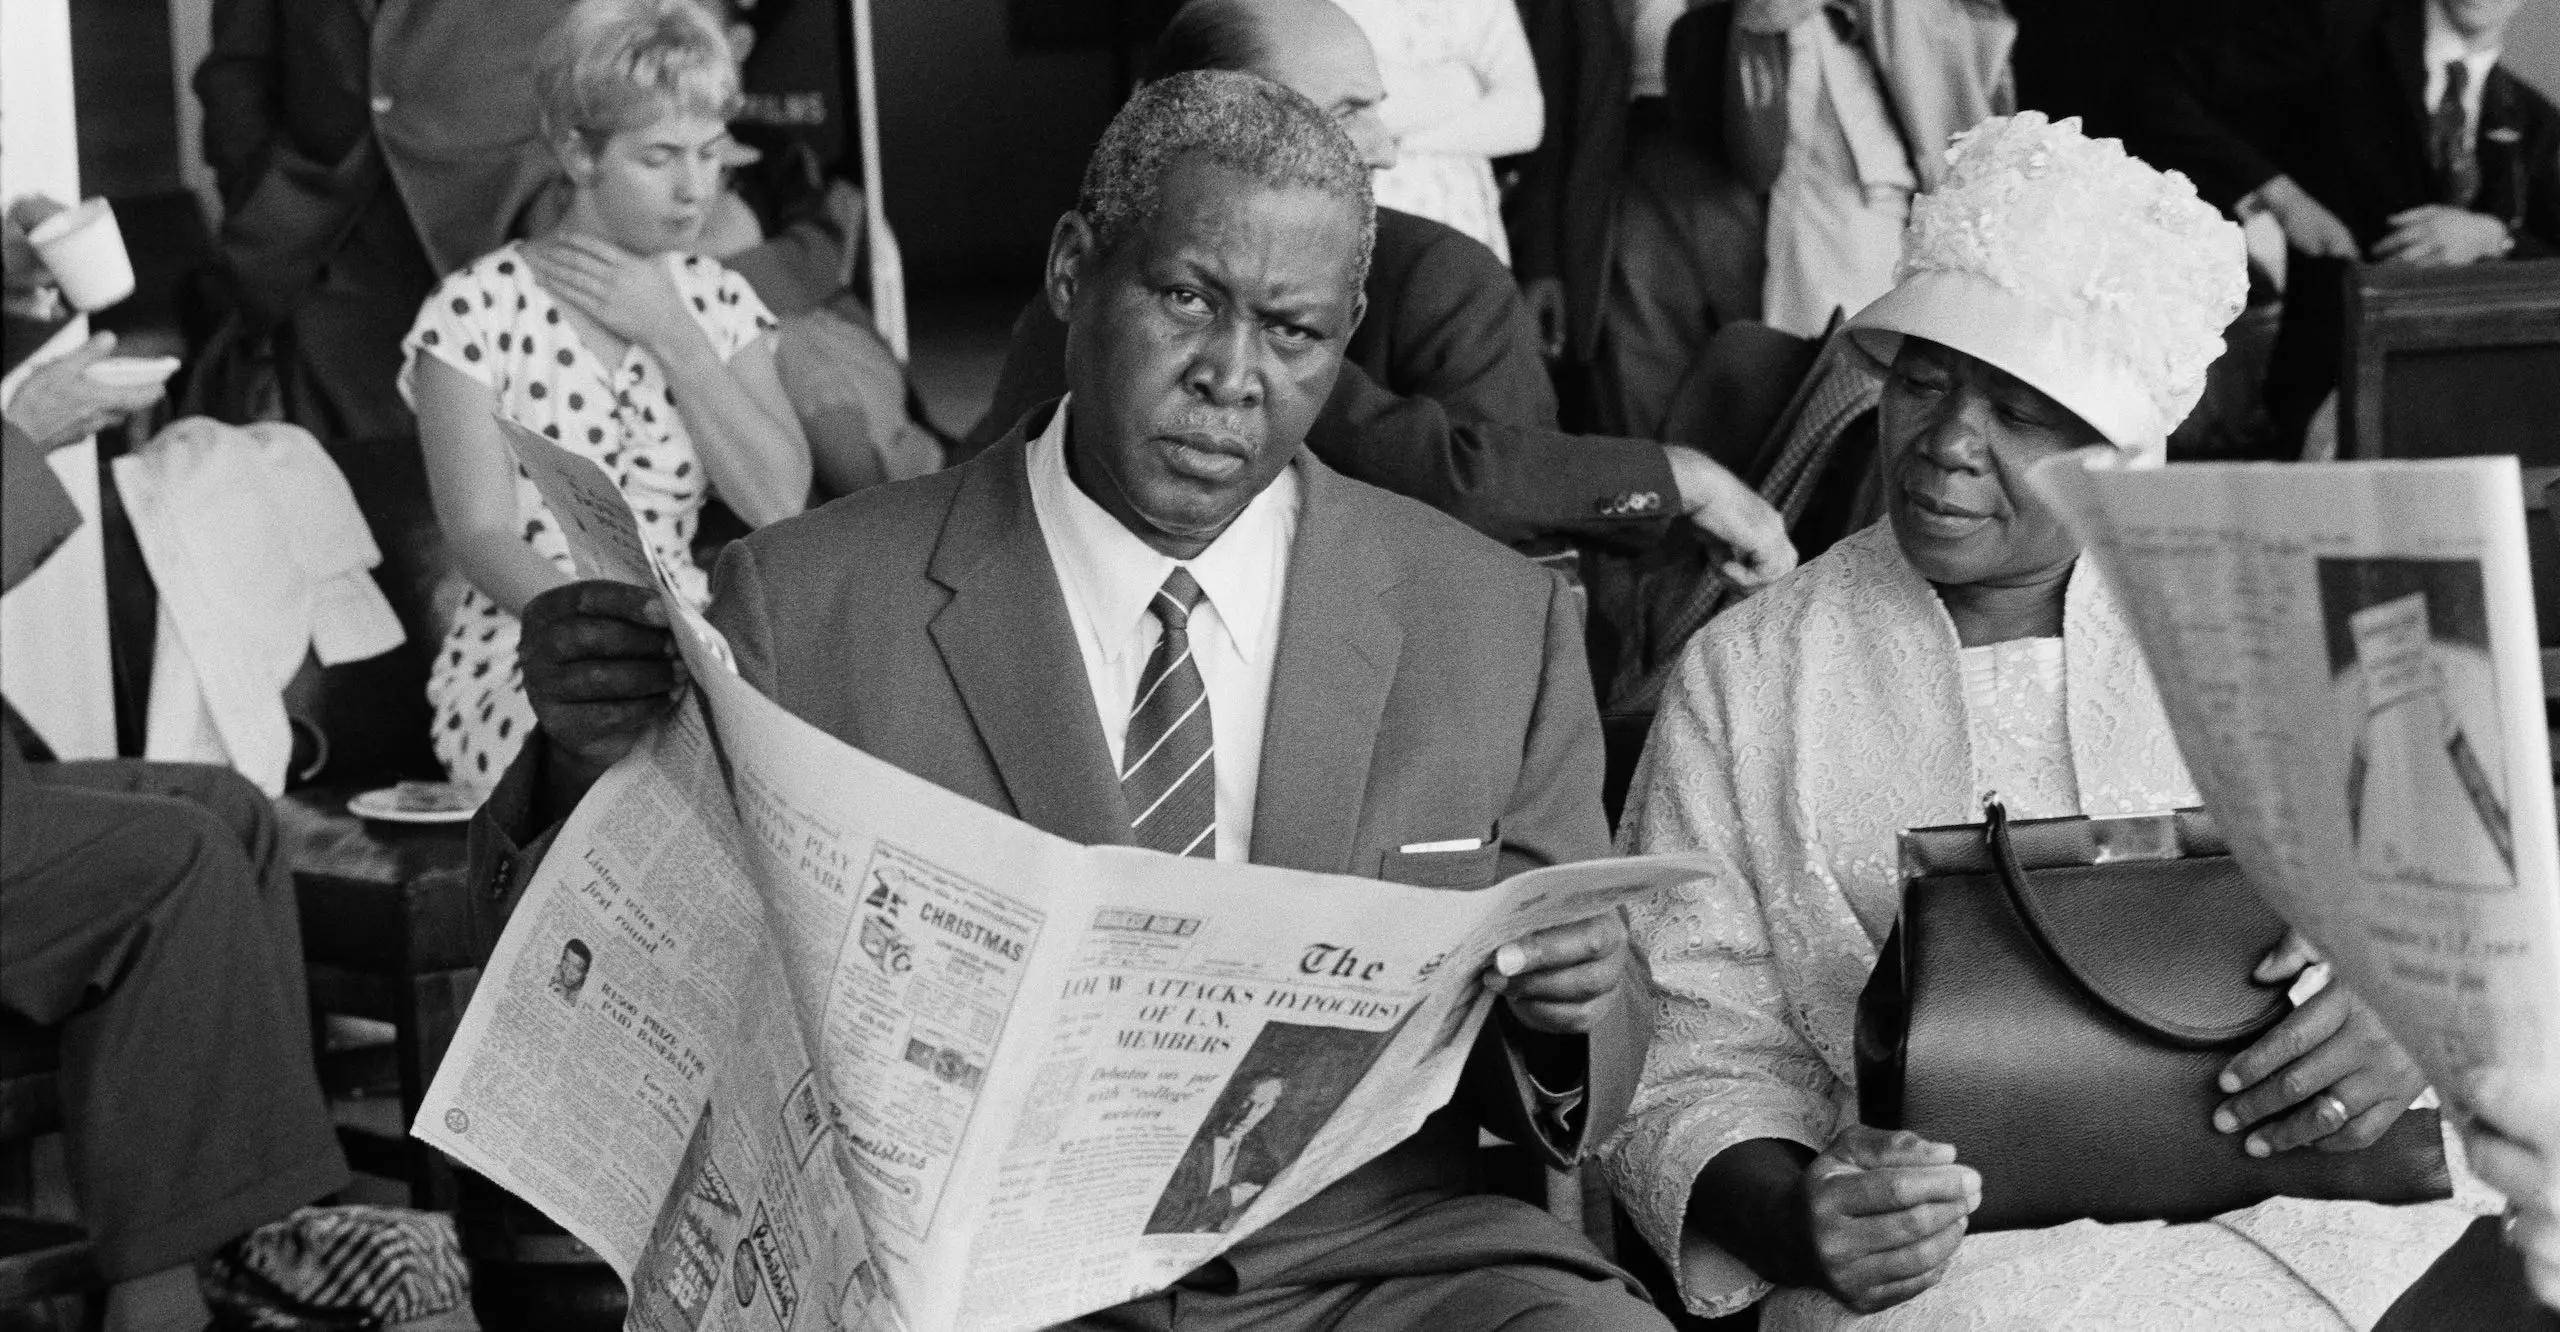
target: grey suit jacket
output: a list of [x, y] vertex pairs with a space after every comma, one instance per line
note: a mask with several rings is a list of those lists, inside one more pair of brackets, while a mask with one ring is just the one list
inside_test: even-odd
[[[1600, 736], [1575, 597], [1561, 579], [1429, 508], [1343, 477], [1302, 451], [1296, 462], [1304, 490], [1269, 705], [1252, 848], [1257, 863], [1465, 890], [1532, 867], [1605, 855]], [[1129, 821], [1085, 680], [1064, 598], [1031, 505], [1024, 430], [1041, 430], [1051, 407], [962, 467], [849, 496], [735, 542], [715, 572], [712, 618], [729, 638], [742, 674], [796, 715], [870, 754], [1055, 834], [1088, 844], [1128, 842]], [[1642, 1049], [1622, 1004], [1594, 1048], [1580, 1133], [1559, 1136], [1539, 1126], [1525, 1078], [1498, 1024], [1489, 1023], [1457, 1098], [1407, 1141], [1242, 1244], [1227, 1257], [1246, 1286], [1342, 1275], [1359, 1267], [1360, 1241], [1417, 1207], [1479, 1189], [1477, 1127], [1538, 1147], [1558, 1166], [1611, 1131], [1626, 1107]], [[484, 832], [500, 832], [526, 798], [541, 746], [535, 743], [484, 812]], [[1404, 844], [1482, 836], [1481, 852], [1405, 854]]]

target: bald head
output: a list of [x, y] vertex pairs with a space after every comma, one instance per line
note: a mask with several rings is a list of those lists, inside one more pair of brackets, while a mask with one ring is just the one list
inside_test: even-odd
[[1382, 169], [1396, 162], [1395, 142], [1378, 118], [1377, 105], [1386, 96], [1374, 53], [1365, 33], [1347, 13], [1327, 0], [1190, 0], [1177, 11], [1151, 53], [1145, 77], [1151, 80], [1191, 71], [1216, 69], [1237, 70], [1260, 75], [1304, 96], [1342, 125], [1369, 166]]

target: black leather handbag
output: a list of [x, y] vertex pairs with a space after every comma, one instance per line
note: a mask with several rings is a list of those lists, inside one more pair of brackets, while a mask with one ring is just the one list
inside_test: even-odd
[[2409, 1111], [2367, 1149], [2343, 1153], [2300, 1148], [2257, 1160], [2210, 1124], [2221, 1068], [2291, 1011], [2285, 987], [2256, 984], [2251, 971], [2284, 934], [2284, 923], [2264, 906], [2202, 811], [2122, 818], [2009, 821], [1997, 801], [1986, 804], [1987, 823], [1912, 830], [1902, 834], [1903, 910], [1857, 1007], [1856, 1056], [1862, 1121], [1950, 1143], [1984, 1181], [1973, 1231], [2043, 1227], [2073, 1219], [2197, 1221], [2274, 1196], [2408, 1203], [2450, 1196], [2436, 1112]]

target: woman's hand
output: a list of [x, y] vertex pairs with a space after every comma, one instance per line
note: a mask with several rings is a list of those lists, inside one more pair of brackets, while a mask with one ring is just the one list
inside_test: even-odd
[[662, 258], [637, 256], [590, 236], [564, 232], [523, 247], [539, 279], [549, 291], [614, 336], [644, 347], [663, 360], [672, 359], [683, 341], [703, 337]]
[[[2427, 1086], [2423, 1074], [2362, 1001], [2334, 982], [2321, 989], [2227, 1066], [2220, 1078], [2220, 1089], [2231, 1097], [2214, 1111], [2213, 1124], [2220, 1133], [2249, 1132], [2243, 1147], [2256, 1158], [2312, 1143], [2327, 1151], [2354, 1151], [2373, 1144]], [[2292, 933], [2262, 960], [2255, 975], [2262, 984], [2289, 980], [2318, 960], [2306, 942]]]
[[1913, 1298], [1936, 1283], [1950, 1264], [1982, 1195], [1979, 1173], [1956, 1164], [1956, 1148], [1905, 1131], [1891, 1132], [1853, 1124], [1806, 1167], [1799, 1188], [1801, 1217], [1823, 1285], [1846, 1306], [1859, 1313], [1872, 1313]]

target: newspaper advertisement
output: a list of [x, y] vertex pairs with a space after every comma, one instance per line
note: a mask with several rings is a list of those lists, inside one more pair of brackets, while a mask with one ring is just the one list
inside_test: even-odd
[[[1044, 1326], [1159, 1289], [1399, 1142], [1449, 1099], [1494, 998], [1476, 979], [1501, 944], [1700, 872], [1686, 857], [1627, 858], [1540, 869], [1473, 893], [1069, 843], [871, 758], [792, 716], [735, 674], [717, 630], [667, 596], [695, 686], [681, 710], [599, 784], [562, 828], [508, 927], [414, 1130], [541, 1209], [602, 1254], [633, 1288], [637, 1327], [1008, 1329]], [[635, 578], [649, 558], [607, 478], [555, 445], [516, 437], [583, 570]], [[614, 1011], [575, 1017], [558, 992], [571, 983]]]
[[2381, 1018], [2457, 1107], [2532, 1141], [2560, 1141], [2560, 1055], [2560, 854], [2518, 464], [2514, 458], [2288, 464], [2185, 464], [2145, 470], [2076, 456], [2047, 463], [2034, 476], [2119, 593], [2147, 655], [2191, 773], [2251, 880]]

